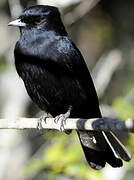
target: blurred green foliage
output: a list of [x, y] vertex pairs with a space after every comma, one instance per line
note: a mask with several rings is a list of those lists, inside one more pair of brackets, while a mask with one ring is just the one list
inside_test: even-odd
[[[134, 90], [134, 63], [133, 58], [134, 60], [134, 54], [132, 54], [132, 60], [130, 64], [130, 68], [128, 81], [127, 82], [124, 87], [124, 96], [122, 96], [115, 98], [113, 102], [113, 106], [118, 114], [120, 118], [120, 120], [127, 120], [129, 118], [133, 118], [134, 116], [134, 102], [133, 100], [134, 92], [133, 88]], [[128, 180], [133, 179], [134, 173], [134, 163], [133, 159], [134, 151], [134, 135], [131, 133], [129, 133], [129, 138], [127, 142], [127, 146], [125, 143], [125, 145], [131, 154], [132, 158], [132, 160], [128, 163], [124, 163], [126, 168], [125, 174], [122, 180]]]
[[82, 157], [84, 156], [79, 143], [78, 139], [76, 139], [76, 133], [74, 136], [74, 131], [72, 134], [68, 136], [60, 133], [60, 135], [56, 135], [57, 133], [55, 135], [51, 140], [51, 144], [44, 149], [43, 157], [41, 159], [37, 158], [33, 158], [29, 163], [26, 170], [26, 175], [30, 176], [33, 175], [39, 171], [43, 170], [45, 174], [46, 171], [47, 173], [47, 179], [49, 180], [54, 179], [52, 180], [56, 179], [62, 174], [72, 177], [73, 177], [78, 180], [90, 180], [94, 179], [95, 180], [99, 179], [101, 180], [102, 179], [101, 174], [99, 171], [95, 171], [90, 168], [86, 162]]
[[133, 105], [128, 102], [127, 103], [127, 99], [126, 101], [123, 97], [119, 97], [115, 99], [113, 103], [113, 106], [116, 110], [120, 118], [120, 119], [125, 120], [128, 118], [133, 117], [134, 117], [134, 105]]
[[104, 19], [98, 18], [97, 17], [94, 23], [94, 24], [91, 29], [92, 33], [93, 35], [94, 33], [94, 40], [97, 41], [95, 42], [101, 46], [99, 48], [103, 50], [107, 48], [107, 49], [111, 47], [112, 47], [116, 40], [116, 31], [114, 27], [111, 23], [110, 21]]
[[6, 64], [5, 58], [2, 56], [0, 56], [0, 72], [1, 72], [7, 69], [5, 68], [7, 67]]

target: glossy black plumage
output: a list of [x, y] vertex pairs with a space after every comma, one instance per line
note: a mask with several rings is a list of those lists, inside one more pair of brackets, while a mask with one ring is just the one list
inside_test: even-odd
[[[102, 117], [100, 112], [98, 100], [97, 96], [89, 71], [80, 52], [73, 42], [69, 38], [60, 17], [60, 14], [57, 8], [50, 6], [33, 6], [33, 7], [25, 9], [19, 17], [22, 23], [20, 28], [21, 36], [15, 47], [15, 64], [18, 74], [23, 80], [28, 93], [32, 100], [43, 110], [49, 113], [54, 117], [60, 114], [67, 112], [69, 106], [72, 106], [70, 117], [73, 118], [93, 118]], [[90, 166], [95, 169], [102, 169], [107, 161], [111, 166], [116, 167], [122, 166], [122, 162], [121, 158], [125, 160], [130, 160], [129, 153], [122, 147], [115, 150], [110, 145], [109, 140], [112, 141], [114, 138], [113, 134], [101, 132], [79, 131], [78, 135], [87, 160]]]

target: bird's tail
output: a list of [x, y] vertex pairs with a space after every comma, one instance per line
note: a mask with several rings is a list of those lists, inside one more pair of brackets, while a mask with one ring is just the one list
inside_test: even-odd
[[131, 156], [124, 146], [115, 135], [111, 132], [107, 132], [101, 131], [103, 132], [91, 131], [78, 131], [78, 135], [84, 152], [86, 158], [88, 162], [91, 167], [97, 170], [101, 169], [105, 166], [106, 162], [112, 166], [113, 167], [121, 167], [122, 165], [122, 160], [129, 161], [131, 160]]

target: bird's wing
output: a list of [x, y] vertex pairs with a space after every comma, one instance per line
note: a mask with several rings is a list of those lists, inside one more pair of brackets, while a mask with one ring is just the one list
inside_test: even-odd
[[[77, 78], [85, 90], [86, 89], [94, 88], [94, 86], [88, 69], [83, 57], [80, 52], [78, 48], [75, 45], [69, 38], [66, 37], [59, 41], [58, 50], [60, 53], [59, 60], [58, 62], [65, 67], [67, 71], [71, 73], [73, 76]], [[89, 94], [89, 89], [88, 92]], [[95, 95], [96, 97], [96, 94]]]
[[45, 62], [46, 65], [48, 70], [50, 71], [56, 76], [62, 77], [65, 76], [68, 78], [70, 77], [71, 79], [74, 78], [77, 82], [78, 87], [80, 87], [84, 92], [86, 98], [89, 103], [87, 106], [90, 106], [91, 110], [90, 116], [88, 117], [89, 113], [85, 114], [85, 118], [95, 117], [101, 117], [101, 113], [100, 113], [98, 100], [95, 88], [91, 77], [86, 64], [80, 52], [73, 42], [67, 37], [63, 37], [61, 38], [50, 46], [47, 56], [50, 57], [47, 59], [49, 60]]

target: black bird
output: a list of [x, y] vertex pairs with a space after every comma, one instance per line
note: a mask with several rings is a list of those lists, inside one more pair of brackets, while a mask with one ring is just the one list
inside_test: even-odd
[[[28, 93], [34, 103], [38, 105], [40, 109], [49, 113], [54, 117], [58, 117], [58, 115], [63, 114], [65, 119], [68, 117], [73, 118], [100, 118], [102, 117], [99, 106], [97, 95], [88, 69], [80, 52], [74, 43], [69, 38], [61, 19], [59, 11], [56, 7], [50, 6], [37, 5], [25, 9], [21, 14], [18, 19], [9, 23], [10, 26], [18, 26], [20, 29], [20, 39], [16, 44], [14, 53], [15, 55], [15, 63], [16, 69], [19, 75], [23, 80]], [[92, 168], [97, 169], [103, 168], [107, 162], [113, 167], [122, 167], [122, 159], [128, 162], [131, 158], [129, 153], [113, 133], [109, 132], [83, 131], [78, 131], [78, 135], [87, 161]]]

